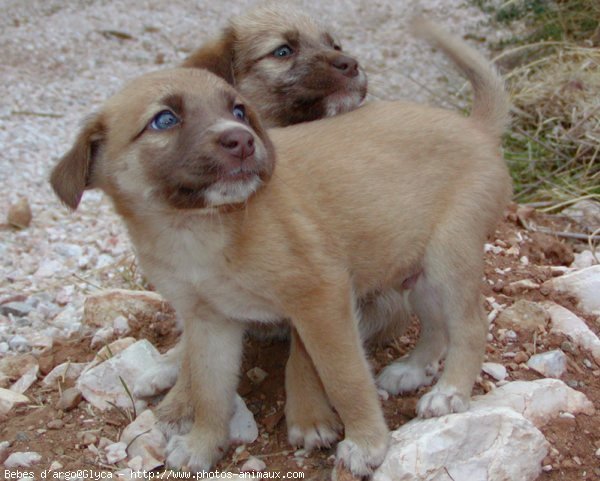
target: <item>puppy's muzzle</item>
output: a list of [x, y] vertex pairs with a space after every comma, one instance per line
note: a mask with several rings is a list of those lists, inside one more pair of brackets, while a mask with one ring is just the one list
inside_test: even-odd
[[252, 157], [255, 151], [254, 138], [252, 134], [245, 129], [237, 128], [232, 128], [221, 133], [218, 140], [219, 146], [229, 155], [242, 162]]
[[331, 66], [338, 70], [345, 76], [351, 78], [358, 76], [358, 62], [354, 59], [345, 55], [340, 54], [330, 59]]

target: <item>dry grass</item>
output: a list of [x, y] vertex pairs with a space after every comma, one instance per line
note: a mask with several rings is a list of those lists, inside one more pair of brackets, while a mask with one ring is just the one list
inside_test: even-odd
[[539, 0], [510, 0], [492, 12], [493, 4], [486, 0], [480, 1], [478, 5], [494, 14], [496, 22], [508, 24], [510, 28], [521, 33], [498, 45], [499, 53], [495, 59], [504, 72], [514, 105], [513, 125], [504, 142], [505, 154], [515, 182], [515, 196], [517, 201], [542, 203], [551, 207], [558, 205], [565, 206], [582, 198], [600, 199], [600, 30], [598, 23], [600, 16], [600, 0], [543, 1]]

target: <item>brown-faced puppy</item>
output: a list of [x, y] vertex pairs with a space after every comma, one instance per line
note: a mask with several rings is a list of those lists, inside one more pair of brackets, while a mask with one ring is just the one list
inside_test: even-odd
[[85, 188], [100, 188], [109, 195], [126, 224], [147, 277], [171, 301], [184, 320], [182, 368], [176, 384], [158, 408], [158, 416], [169, 432], [167, 464], [198, 471], [210, 468], [226, 449], [242, 350], [242, 336], [247, 320], [291, 320], [293, 331], [291, 352], [286, 371], [286, 415], [290, 437], [305, 443], [341, 418], [346, 438], [337, 445], [337, 462], [358, 476], [368, 476], [382, 462], [387, 446], [387, 430], [362, 344], [356, 301], [407, 290], [411, 305], [425, 327], [420, 343], [428, 343], [430, 354], [419, 362], [440, 358], [447, 342], [445, 369], [436, 386], [419, 401], [418, 412], [426, 417], [465, 409], [483, 357], [487, 328], [480, 297], [483, 243], [501, 215], [511, 191], [507, 168], [499, 153], [499, 138], [507, 118], [507, 101], [501, 82], [480, 55], [428, 23], [421, 23], [421, 32], [444, 50], [471, 81], [476, 95], [472, 114], [468, 119], [452, 112], [401, 102], [377, 102], [339, 116], [266, 132], [252, 108], [237, 91], [217, 77], [199, 69], [178, 69], [145, 75], [133, 81], [91, 118], [52, 173], [51, 182], [60, 199], [75, 209]]
[[334, 115], [352, 110], [360, 104], [366, 95], [367, 81], [365, 73], [356, 60], [342, 51], [341, 44], [327, 28], [292, 5], [272, 2], [232, 19], [219, 38], [193, 52], [183, 64], [184, 67], [206, 68], [231, 83], [255, 107], [266, 127], [284, 126]]

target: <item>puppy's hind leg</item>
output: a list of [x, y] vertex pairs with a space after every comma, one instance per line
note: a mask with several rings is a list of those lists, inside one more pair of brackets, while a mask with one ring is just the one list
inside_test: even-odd
[[[417, 414], [422, 417], [439, 416], [453, 412], [462, 412], [468, 408], [472, 387], [479, 372], [485, 351], [487, 324], [481, 301], [482, 247], [476, 239], [463, 239], [458, 247], [448, 246], [448, 240], [436, 250], [434, 247], [427, 256], [424, 275], [416, 287], [414, 294], [414, 302], [419, 315], [427, 322], [432, 313], [443, 316], [445, 328], [448, 334], [448, 346], [443, 373], [434, 387], [422, 397], [417, 406]], [[431, 309], [432, 302], [435, 307]]]
[[415, 347], [407, 356], [396, 361], [382, 370], [377, 379], [377, 385], [389, 393], [395, 395], [413, 391], [423, 386], [431, 384], [438, 372], [440, 362], [445, 353], [448, 335], [444, 322], [442, 308], [433, 291], [424, 281], [422, 273], [409, 295], [412, 309], [418, 316], [420, 320], [420, 335]]

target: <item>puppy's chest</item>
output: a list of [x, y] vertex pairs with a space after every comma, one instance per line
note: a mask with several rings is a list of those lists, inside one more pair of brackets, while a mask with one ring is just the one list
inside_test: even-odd
[[250, 272], [242, 266], [234, 266], [227, 254], [225, 241], [221, 236], [204, 234], [200, 236], [189, 233], [180, 233], [174, 238], [157, 250], [162, 254], [160, 258], [154, 254], [150, 260], [148, 274], [158, 279], [154, 281], [159, 288], [176, 307], [181, 303], [187, 306], [191, 303], [208, 304], [224, 316], [241, 321], [275, 321], [281, 319], [268, 295], [261, 286], [257, 274]]

